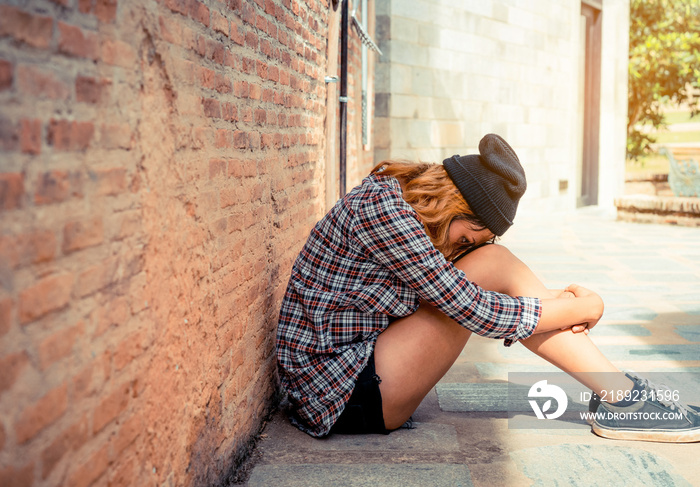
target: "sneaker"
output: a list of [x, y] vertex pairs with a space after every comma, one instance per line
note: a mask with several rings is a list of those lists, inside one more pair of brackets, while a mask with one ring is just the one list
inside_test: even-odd
[[592, 431], [599, 436], [612, 439], [682, 443], [700, 441], [700, 407], [683, 405], [678, 401], [672, 400], [673, 394], [669, 388], [663, 385], [655, 385], [643, 378], [628, 373], [627, 376], [634, 381], [639, 392], [640, 400], [617, 403], [602, 402], [597, 394], [593, 394], [589, 403], [589, 411], [596, 413], [592, 425]]

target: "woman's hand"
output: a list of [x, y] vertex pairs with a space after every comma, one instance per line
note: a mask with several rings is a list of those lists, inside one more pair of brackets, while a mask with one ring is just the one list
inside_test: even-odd
[[604, 307], [603, 302], [599, 295], [581, 286], [573, 284], [562, 290], [551, 291], [553, 298], [542, 300], [542, 314], [535, 333], [540, 333], [555, 330], [571, 330], [575, 333], [588, 333], [598, 322], [602, 316]]
[[[554, 290], [550, 290], [550, 293], [557, 298], [574, 298], [576, 297], [574, 293], [565, 289], [556, 289]], [[587, 335], [590, 331], [586, 324], [579, 324], [569, 327], [564, 327], [560, 329], [565, 330], [570, 329], [574, 333], [580, 333], [582, 332]]]
[[602, 316], [604, 308], [604, 304], [602, 298], [596, 293], [586, 288], [575, 284], [570, 284], [563, 292], [560, 297], [572, 296], [576, 298], [584, 298], [591, 302], [590, 309], [589, 307], [590, 314], [586, 322], [572, 326], [571, 328], [572, 332], [577, 333], [584, 332], [586, 335], [596, 325]]
[[557, 298], [572, 298], [576, 296], [571, 292], [563, 289], [556, 289], [554, 290], [549, 290], [551, 294]]

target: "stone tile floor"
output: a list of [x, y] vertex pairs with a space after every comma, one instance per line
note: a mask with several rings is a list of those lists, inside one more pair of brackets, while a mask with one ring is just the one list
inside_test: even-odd
[[[416, 428], [386, 435], [334, 436], [322, 440], [314, 439], [294, 429], [280, 412], [273, 417], [257, 447], [259, 458], [247, 482], [247, 486], [531, 486], [591, 486], [595, 485], [664, 486], [700, 485], [700, 445], [615, 441], [596, 437], [584, 423], [565, 429], [511, 429], [503, 403], [509, 372], [548, 372], [554, 368], [519, 345], [506, 349], [500, 342], [473, 336], [456, 363], [415, 412]], [[684, 376], [686, 391], [697, 397], [700, 386], [700, 229], [692, 228], [618, 222], [598, 212], [587, 210], [565, 215], [520, 219], [501, 242], [528, 264], [550, 288], [559, 288], [575, 282], [600, 292], [607, 306], [603, 319], [590, 336], [618, 367], [643, 372], [665, 373], [670, 381]]]

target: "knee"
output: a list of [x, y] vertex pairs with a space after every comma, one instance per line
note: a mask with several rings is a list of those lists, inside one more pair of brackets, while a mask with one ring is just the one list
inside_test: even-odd
[[485, 289], [510, 294], [518, 288], [522, 272], [519, 272], [522, 266], [517, 265], [519, 261], [506, 247], [495, 244], [490, 244], [475, 250], [456, 262], [454, 266], [464, 272], [469, 280]]
[[504, 246], [497, 244], [488, 244], [476, 249], [454, 263], [457, 268], [464, 270], [469, 267], [473, 261], [478, 261], [484, 263], [497, 263], [501, 265], [513, 259], [514, 255]]

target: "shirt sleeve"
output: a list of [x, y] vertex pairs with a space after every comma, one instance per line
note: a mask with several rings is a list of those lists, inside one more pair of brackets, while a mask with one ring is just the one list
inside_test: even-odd
[[541, 314], [541, 303], [538, 298], [516, 297], [484, 290], [467, 279], [465, 274], [451, 263], [433, 246], [415, 212], [396, 191], [386, 190], [374, 194], [356, 208], [353, 234], [368, 256], [387, 268], [398, 278], [416, 290], [420, 297], [442, 311], [461, 325], [477, 334], [492, 338], [505, 338], [507, 344], [529, 337], [533, 333]]

